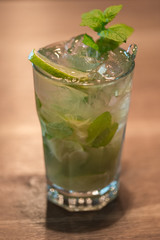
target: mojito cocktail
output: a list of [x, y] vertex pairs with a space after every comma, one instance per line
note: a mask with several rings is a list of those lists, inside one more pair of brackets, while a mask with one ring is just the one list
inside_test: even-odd
[[100, 209], [116, 197], [119, 186], [120, 160], [125, 133], [127, 116], [129, 107], [135, 56], [136, 52], [136, 45], [132, 45], [127, 51], [119, 47], [101, 54], [95, 49], [84, 44], [85, 35], [80, 35], [67, 41], [52, 44], [31, 53], [30, 59], [32, 59], [34, 80], [36, 105], [42, 131], [48, 191], [48, 198], [54, 203], [71, 211], [90, 210]]

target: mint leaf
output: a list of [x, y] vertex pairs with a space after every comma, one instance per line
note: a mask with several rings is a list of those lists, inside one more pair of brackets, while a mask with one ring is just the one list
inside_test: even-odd
[[87, 34], [84, 34], [84, 36], [83, 43], [88, 46], [98, 51], [99, 49], [98, 45], [94, 42], [93, 38]]
[[118, 24], [114, 25], [107, 29], [100, 32], [99, 34], [101, 37], [110, 39], [120, 43], [126, 42], [127, 38], [133, 33], [133, 28], [128, 26], [124, 24]]
[[89, 12], [82, 14], [82, 21], [80, 25], [83, 26], [87, 26], [94, 30], [94, 31], [99, 32], [104, 28], [105, 23], [105, 19], [104, 15], [102, 11], [98, 9], [94, 9], [96, 10], [93, 10]]
[[112, 21], [120, 11], [122, 9], [122, 5], [118, 5], [114, 6], [111, 6], [105, 9], [104, 14], [104, 15], [106, 19], [106, 23], [108, 23]]
[[111, 6], [107, 8], [106, 8], [103, 13], [101, 10], [96, 9], [91, 11], [87, 13], [82, 14], [82, 19], [81, 26], [87, 26], [96, 31], [100, 37], [95, 43], [92, 37], [86, 34], [85, 33], [85, 38], [83, 42], [87, 45], [96, 50], [101, 54], [107, 53], [108, 51], [113, 50], [118, 47], [118, 46], [124, 42], [126, 42], [127, 38], [133, 33], [133, 28], [128, 26], [124, 24], [120, 24], [114, 25], [109, 28], [106, 29], [105, 26], [115, 18], [122, 8], [122, 5], [114, 5], [116, 6]]
[[118, 123], [113, 123], [112, 125], [112, 117], [110, 113], [108, 112], [104, 112], [93, 121], [88, 128], [88, 135], [87, 142], [93, 147], [97, 148], [103, 146], [107, 146], [105, 145], [109, 144], [116, 132], [118, 127]]
[[88, 129], [88, 136], [87, 141], [88, 143], [92, 143], [106, 128], [111, 126], [111, 114], [109, 112], [105, 112], [103, 113], [94, 120], [90, 125]]
[[50, 138], [61, 139], [68, 137], [71, 135], [72, 135], [73, 131], [73, 130], [67, 123], [63, 122], [58, 122], [60, 123], [50, 123], [46, 124], [46, 132], [47, 134]]
[[99, 148], [97, 147], [105, 146], [110, 143], [110, 142], [115, 134], [118, 128], [118, 123], [113, 123], [111, 127], [110, 128], [106, 128], [106, 130], [99, 135], [94, 141], [92, 144], [92, 147]]
[[99, 38], [96, 42], [97, 46], [98, 44], [99, 51], [101, 54], [106, 53], [107, 55], [107, 52], [115, 49], [119, 46], [119, 43], [113, 40], [112, 40], [105, 38]]

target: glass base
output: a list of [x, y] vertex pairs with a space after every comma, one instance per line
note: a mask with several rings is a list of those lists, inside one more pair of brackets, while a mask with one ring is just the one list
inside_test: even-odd
[[104, 188], [100, 190], [96, 190], [89, 192], [84, 193], [84, 192], [67, 191], [55, 185], [52, 185], [52, 186], [48, 184], [48, 199], [55, 204], [67, 210], [72, 212], [76, 211], [83, 211], [98, 210], [102, 208], [108, 204], [110, 202], [117, 197], [119, 186], [119, 182], [117, 181], [112, 181], [109, 185]]

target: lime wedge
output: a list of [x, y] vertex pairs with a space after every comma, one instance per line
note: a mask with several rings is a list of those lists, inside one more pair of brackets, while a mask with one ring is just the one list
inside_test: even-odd
[[44, 56], [38, 52], [34, 49], [33, 49], [28, 58], [33, 64], [39, 67], [48, 73], [56, 77], [66, 79], [70, 79], [70, 80], [74, 79], [79, 80], [77, 79], [86, 80], [88, 79], [88, 73], [83, 72], [60, 65], [50, 61]]

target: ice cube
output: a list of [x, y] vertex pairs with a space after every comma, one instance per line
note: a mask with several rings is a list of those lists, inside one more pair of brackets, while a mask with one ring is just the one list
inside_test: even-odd
[[79, 35], [70, 39], [70, 40], [65, 43], [65, 48], [66, 52], [64, 53], [69, 54], [76, 54], [78, 53], [87, 55], [86, 54], [86, 50], [84, 50], [88, 47], [83, 43], [83, 34], [81, 35]]
[[39, 51], [41, 54], [51, 61], [53, 61], [55, 63], [60, 64], [62, 56], [64, 55], [64, 42], [60, 42], [58, 43], [54, 43], [43, 48], [40, 48]]
[[122, 76], [127, 73], [134, 63], [134, 59], [136, 55], [137, 49], [137, 45], [133, 44], [129, 47], [127, 51], [121, 48], [117, 48], [114, 50], [102, 55], [99, 52], [83, 43], [84, 35], [82, 34], [72, 38], [68, 41], [56, 43], [50, 45], [43, 48], [39, 49], [39, 52], [51, 61], [69, 68], [76, 69], [85, 72], [89, 72], [89, 77], [92, 82], [95, 81], [98, 83], [106, 82], [107, 81], [114, 80]]
[[90, 73], [90, 78], [96, 79], [97, 81], [100, 80], [113, 80], [123, 75], [128, 70], [131, 65], [132, 62], [129, 59], [129, 58], [124, 50], [120, 48], [118, 48], [113, 51], [109, 51], [108, 56], [103, 62], [102, 64], [101, 64], [95, 69]]
[[102, 59], [101, 59], [99, 54], [98, 51], [97, 51], [92, 48], [88, 46], [83, 43], [83, 35], [80, 35], [76, 37], [71, 39], [65, 43], [65, 51], [63, 57], [64, 58], [66, 59], [69, 67], [75, 68], [84, 72], [93, 70], [95, 68], [102, 63]]
[[131, 44], [128, 48], [126, 52], [129, 54], [131, 59], [134, 60], [136, 56], [138, 47], [137, 46], [136, 44]]
[[87, 71], [91, 71], [96, 68], [96, 67], [102, 63], [99, 52], [88, 46], [83, 43], [83, 35], [79, 35], [75, 37], [70, 39], [69, 41], [57, 43], [54, 43], [43, 48], [40, 48], [39, 51], [41, 54], [50, 60], [56, 63], [70, 68], [74, 68], [78, 70], [86, 72]]

